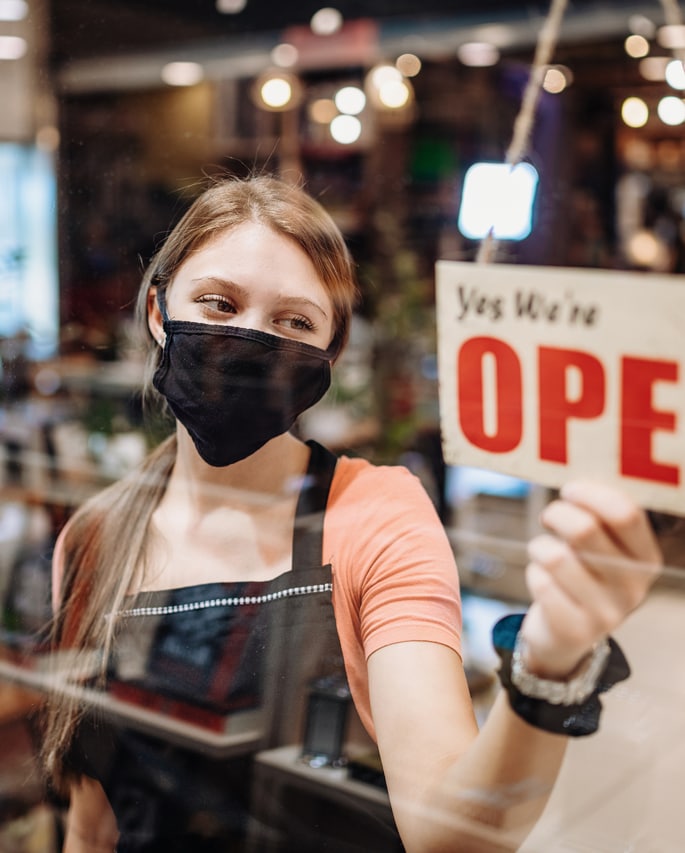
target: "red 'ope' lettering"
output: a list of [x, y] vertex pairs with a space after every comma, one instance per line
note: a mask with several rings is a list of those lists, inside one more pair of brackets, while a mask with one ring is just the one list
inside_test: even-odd
[[673, 432], [676, 428], [676, 417], [674, 413], [657, 410], [653, 406], [653, 386], [657, 381], [678, 382], [678, 364], [674, 362], [645, 359], [625, 356], [622, 361], [621, 458], [621, 473], [628, 476], [675, 485], [680, 483], [680, 471], [678, 466], [656, 462], [652, 458], [652, 435], [657, 430]]
[[[522, 382], [519, 358], [513, 348], [497, 338], [484, 336], [468, 339], [462, 346], [458, 354], [457, 373], [457, 389], [459, 417], [462, 430], [467, 439], [475, 446], [492, 453], [504, 453], [514, 450], [521, 441], [523, 431], [522, 410]], [[492, 355], [495, 363], [495, 371], [497, 424], [493, 434], [485, 433], [483, 379], [483, 361], [486, 354]]]
[[[539, 456], [544, 460], [566, 464], [568, 460], [568, 445], [567, 425], [570, 418], [591, 419], [600, 416], [604, 408], [605, 390], [604, 370], [600, 361], [592, 355], [581, 351], [539, 346], [538, 351], [539, 413]], [[581, 380], [580, 392], [574, 400], [569, 397], [568, 379], [570, 366], [579, 370]]]
[[[521, 362], [515, 350], [501, 339], [478, 335], [465, 341], [457, 352], [457, 400], [460, 425], [465, 438], [476, 447], [490, 453], [507, 453], [516, 449], [523, 439], [523, 382]], [[591, 420], [603, 414], [606, 401], [606, 373], [600, 360], [592, 354], [578, 350], [541, 346], [537, 350], [539, 453], [540, 460], [568, 465], [568, 433], [571, 420]], [[653, 459], [653, 438], [655, 431], [674, 432], [678, 423], [675, 413], [655, 408], [653, 397], [655, 384], [659, 382], [675, 383], [680, 379], [677, 362], [626, 356], [621, 359], [618, 439], [620, 475], [673, 485], [680, 484], [680, 467]], [[483, 369], [486, 356], [495, 364], [494, 384], [496, 420], [494, 428], [486, 432]], [[571, 394], [569, 377], [572, 368], [581, 380]]]

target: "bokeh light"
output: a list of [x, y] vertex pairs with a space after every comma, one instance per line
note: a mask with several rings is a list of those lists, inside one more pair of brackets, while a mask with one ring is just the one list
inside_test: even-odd
[[624, 46], [625, 51], [631, 58], [641, 58], [648, 55], [650, 47], [648, 40], [644, 36], [637, 34], [632, 34], [625, 39]]
[[415, 77], [420, 73], [422, 66], [421, 60], [415, 55], [410, 53], [406, 53], [399, 56], [396, 61], [395, 65], [402, 75], [406, 77]]
[[393, 65], [382, 64], [373, 68], [369, 74], [369, 82], [377, 91], [385, 82], [402, 82], [402, 73]]
[[191, 86], [200, 82], [204, 76], [204, 72], [202, 67], [199, 63], [178, 61], [168, 63], [161, 69], [161, 78], [167, 85], [176, 86]]
[[569, 69], [562, 66], [550, 66], [547, 70], [543, 79], [543, 86], [544, 90], [551, 94], [558, 94], [562, 92], [569, 86], [572, 81], [572, 75]]
[[408, 104], [411, 96], [411, 90], [405, 81], [401, 80], [398, 81], [388, 80], [381, 85], [378, 90], [378, 97], [381, 104], [390, 109], [400, 109]]
[[681, 90], [685, 89], [685, 68], [682, 61], [675, 59], [667, 63], [665, 74], [665, 78], [667, 83], [673, 88]]
[[310, 21], [310, 27], [315, 34], [324, 36], [333, 34], [341, 29], [343, 22], [343, 17], [339, 10], [331, 7], [324, 7], [316, 12], [312, 17]]
[[0, 60], [16, 60], [21, 58], [26, 54], [28, 46], [26, 40], [20, 37], [7, 35], [5, 36], [0, 36]]
[[290, 68], [297, 64], [299, 57], [299, 51], [294, 45], [287, 43], [280, 43], [271, 51], [270, 58], [274, 65], [284, 68]]
[[308, 115], [311, 120], [319, 124], [330, 124], [334, 118], [338, 115], [338, 110], [333, 100], [329, 98], [319, 98], [308, 104]]
[[643, 78], [651, 82], [660, 82], [665, 81], [666, 69], [670, 60], [668, 57], [646, 57], [639, 62], [639, 72]]
[[624, 100], [621, 107], [621, 116], [624, 123], [628, 126], [634, 128], [642, 127], [647, 123], [649, 116], [649, 110], [645, 101], [638, 97], [629, 97]]
[[247, 4], [247, 0], [216, 0], [216, 7], [217, 11], [223, 14], [237, 14], [243, 11]]
[[19, 21], [24, 19], [28, 14], [28, 4], [23, 0], [0, 0], [0, 21]]
[[680, 25], [672, 24], [661, 27], [657, 33], [657, 41], [664, 48], [672, 50], [676, 50], [685, 48], [685, 25]]
[[484, 42], [470, 42], [461, 45], [457, 51], [457, 55], [462, 64], [473, 67], [487, 67], [495, 65], [499, 61], [500, 53], [497, 47], [490, 43]]
[[685, 103], [682, 99], [675, 96], [665, 96], [659, 102], [657, 109], [658, 116], [664, 124], [671, 126], [677, 126], [681, 124], [685, 121]]
[[643, 14], [634, 14], [629, 17], [628, 21], [628, 25], [631, 32], [642, 36], [648, 39], [653, 38], [656, 32], [656, 26], [652, 20]]
[[664, 242], [651, 231], [645, 229], [635, 232], [627, 242], [626, 251], [629, 260], [636, 266], [664, 271], [668, 268], [670, 259], [668, 249]]
[[331, 134], [334, 140], [341, 144], [351, 144], [357, 141], [361, 134], [362, 126], [360, 120], [354, 116], [348, 115], [338, 115], [332, 121], [330, 127]]
[[264, 81], [260, 88], [260, 97], [266, 106], [272, 109], [279, 109], [288, 105], [292, 98], [293, 93], [291, 82], [283, 77], [274, 76]]
[[366, 104], [366, 97], [363, 91], [359, 88], [355, 86], [347, 86], [340, 89], [336, 94], [334, 100], [337, 109], [342, 113], [350, 115], [357, 115], [362, 112]]

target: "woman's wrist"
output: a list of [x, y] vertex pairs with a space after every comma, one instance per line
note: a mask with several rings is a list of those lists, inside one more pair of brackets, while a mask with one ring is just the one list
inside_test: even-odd
[[520, 630], [513, 650], [511, 662], [511, 681], [515, 688], [528, 697], [544, 700], [553, 704], [573, 705], [583, 703], [596, 689], [610, 653], [610, 646], [606, 639], [596, 645], [591, 652], [584, 656], [571, 672], [565, 673], [563, 677], [544, 677], [528, 669], [525, 652], [527, 643]]
[[546, 679], [526, 671], [520, 651], [519, 637], [524, 615], [509, 615], [498, 621], [493, 629], [493, 641], [502, 663], [498, 674], [509, 699], [510, 706], [515, 713], [531, 725], [549, 732], [575, 737], [591, 734], [597, 730], [602, 706], [598, 697], [613, 685], [629, 676], [630, 669], [620, 647], [611, 639], [597, 648], [576, 676], [569, 681]]
[[594, 647], [581, 651], [566, 649], [560, 649], [543, 653], [532, 644], [526, 635], [525, 626], [519, 631], [517, 638], [522, 662], [527, 671], [540, 678], [558, 681], [566, 681], [572, 679], [584, 666], [593, 653]]

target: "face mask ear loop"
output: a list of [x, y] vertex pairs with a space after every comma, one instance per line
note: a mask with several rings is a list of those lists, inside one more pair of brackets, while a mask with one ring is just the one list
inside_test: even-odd
[[325, 352], [331, 369], [340, 356], [342, 351], [342, 348], [339, 343], [335, 341], [329, 346]]
[[158, 287], [156, 293], [156, 297], [157, 301], [162, 317], [165, 326], [170, 320], [167, 309], [166, 300], [166, 289], [162, 289]]

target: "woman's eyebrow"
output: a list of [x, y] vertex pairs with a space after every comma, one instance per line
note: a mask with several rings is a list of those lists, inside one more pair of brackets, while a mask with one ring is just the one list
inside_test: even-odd
[[325, 319], [328, 319], [328, 315], [321, 305], [307, 297], [289, 296], [282, 296], [277, 300], [282, 304], [292, 307], [303, 306], [307, 306], [312, 307], [321, 313]]
[[222, 278], [223, 277], [210, 275], [208, 276], [200, 276], [197, 278], [191, 280], [191, 284], [213, 284], [224, 289], [234, 291], [242, 295], [246, 295], [249, 293], [249, 289], [231, 280]]
[[[217, 276], [201, 276], [191, 280], [193, 284], [206, 284], [210, 283], [226, 290], [235, 292], [242, 297], [246, 297], [250, 294], [250, 289], [238, 284], [234, 281]], [[305, 296], [298, 296], [278, 295], [278, 302], [289, 307], [306, 306], [312, 307], [319, 312], [328, 321], [328, 315], [322, 306], [317, 302]]]

